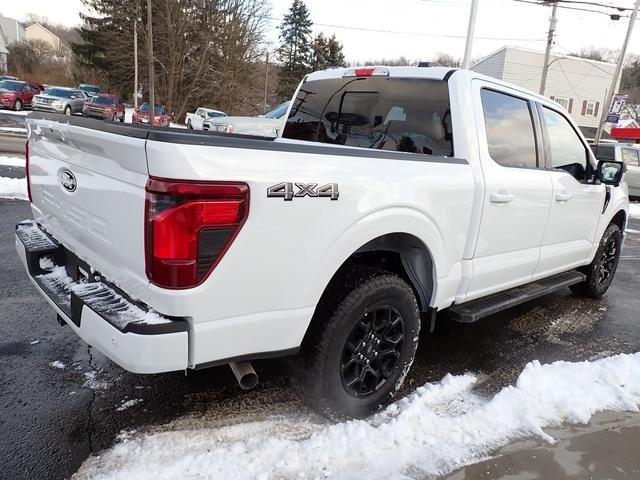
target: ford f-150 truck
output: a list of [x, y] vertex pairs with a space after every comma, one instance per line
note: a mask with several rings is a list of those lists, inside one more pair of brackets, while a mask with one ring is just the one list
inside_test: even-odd
[[283, 120], [281, 139], [116, 124], [37, 113], [28, 118], [28, 181], [33, 217], [16, 227], [16, 247], [30, 277], [63, 322], [87, 342], [127, 370], [140, 373], [166, 372], [229, 364], [245, 389], [258, 381], [251, 360], [292, 355], [292, 378], [306, 399], [324, 414], [363, 416], [383, 406], [399, 388], [412, 363], [420, 335], [433, 330], [437, 312], [448, 309], [450, 319], [467, 323], [563, 287], [590, 297], [601, 297], [611, 284], [619, 258], [627, 219], [628, 201], [621, 162], [597, 162], [575, 123], [557, 103], [514, 86], [468, 71], [431, 67], [375, 67], [338, 69], [313, 73], [303, 79]]

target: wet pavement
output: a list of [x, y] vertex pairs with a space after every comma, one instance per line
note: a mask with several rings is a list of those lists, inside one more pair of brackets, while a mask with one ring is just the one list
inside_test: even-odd
[[[91, 453], [97, 453], [113, 444], [121, 430], [151, 429], [185, 415], [219, 424], [258, 418], [294, 408], [304, 410], [288, 385], [284, 360], [255, 362], [262, 383], [250, 393], [241, 392], [227, 366], [198, 371], [142, 376], [124, 371], [78, 339], [72, 331], [57, 324], [53, 312], [28, 281], [14, 251], [13, 232], [15, 223], [31, 216], [27, 203], [0, 199], [0, 453], [0, 478], [35, 479], [68, 478]], [[441, 314], [435, 333], [422, 337], [416, 360], [400, 395], [425, 382], [439, 380], [446, 373], [458, 374], [470, 371], [483, 375], [478, 388], [489, 394], [514, 381], [526, 363], [536, 358], [542, 362], [594, 359], [622, 352], [640, 352], [640, 234], [629, 234], [614, 284], [600, 302], [572, 297], [569, 291], [558, 293], [468, 325], [451, 323]], [[640, 445], [640, 422], [637, 416], [626, 414], [614, 419], [605, 416], [589, 427], [570, 427], [549, 433], [562, 440], [554, 447], [534, 442], [518, 442], [496, 453], [496, 458], [450, 475], [450, 479], [503, 478], [636, 478], [640, 459], [625, 442]], [[630, 228], [640, 231], [640, 221], [632, 220]], [[616, 466], [626, 473], [616, 477]]]

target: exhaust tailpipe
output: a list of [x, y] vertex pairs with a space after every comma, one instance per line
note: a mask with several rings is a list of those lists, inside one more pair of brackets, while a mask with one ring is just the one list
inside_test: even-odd
[[229, 365], [238, 382], [239, 385], [242, 389], [247, 390], [253, 389], [258, 383], [258, 377], [250, 362], [246, 361], [241, 362], [233, 362], [229, 363]]

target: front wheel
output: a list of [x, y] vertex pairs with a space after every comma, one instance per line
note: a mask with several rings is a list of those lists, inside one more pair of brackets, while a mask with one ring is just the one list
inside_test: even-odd
[[420, 327], [419, 310], [415, 296], [410, 286], [401, 278], [393, 274], [364, 267], [338, 287], [347, 294], [325, 300], [325, 305], [320, 305], [317, 313], [328, 318], [303, 347], [302, 362], [294, 367], [294, 379], [297, 383], [305, 400], [319, 412], [332, 418], [363, 417], [381, 408], [399, 389], [413, 361], [417, 346]]
[[20, 99], [16, 99], [13, 106], [13, 110], [16, 111], [21, 111], [23, 107], [23, 104], [21, 100]]
[[71, 112], [71, 108], [72, 107], [68, 106], [64, 109], [64, 114], [68, 116], [71, 116], [72, 110]]
[[619, 226], [615, 224], [610, 224], [605, 231], [599, 245], [599, 247], [591, 264], [580, 269], [587, 277], [585, 281], [570, 287], [573, 293], [579, 295], [597, 299], [601, 297], [607, 291], [613, 280], [618, 264], [620, 256], [622, 243], [622, 235]]
[[190, 119], [187, 123], [187, 128], [189, 129], [193, 129], [193, 127]]

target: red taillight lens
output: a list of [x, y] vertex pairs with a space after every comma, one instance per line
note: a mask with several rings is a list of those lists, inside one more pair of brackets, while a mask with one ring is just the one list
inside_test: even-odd
[[203, 282], [220, 260], [235, 238], [247, 217], [249, 204], [249, 187], [242, 183], [180, 181], [151, 178], [146, 185], [146, 249], [147, 275], [152, 283], [165, 288], [190, 288]]
[[31, 184], [30, 177], [29, 154], [29, 142], [27, 139], [25, 146], [25, 173], [27, 185], [27, 190], [29, 202], [32, 202]]

